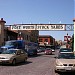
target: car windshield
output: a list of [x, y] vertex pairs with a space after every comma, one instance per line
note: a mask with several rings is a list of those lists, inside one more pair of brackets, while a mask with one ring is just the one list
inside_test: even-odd
[[75, 59], [75, 57], [73, 53], [61, 53], [60, 55], [59, 53], [58, 59]]
[[16, 42], [13, 42], [9, 41], [5, 43], [5, 46], [11, 46], [16, 44]]
[[51, 48], [46, 48], [47, 50], [51, 50]]
[[4, 51], [0, 54], [16, 54], [16, 50], [5, 50], [7, 51]]
[[72, 50], [70, 49], [63, 48], [59, 50], [61, 51], [59, 52], [72, 52]]
[[28, 43], [28, 46], [32, 46], [32, 43]]

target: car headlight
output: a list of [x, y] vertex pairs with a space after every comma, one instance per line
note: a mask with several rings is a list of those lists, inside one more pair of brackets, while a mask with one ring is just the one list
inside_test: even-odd
[[7, 58], [1, 57], [0, 58], [1, 59], [5, 59]]
[[63, 66], [63, 64], [56, 64], [56, 66]]
[[9, 58], [4, 57], [0, 57], [0, 61], [2, 59], [6, 60], [9, 60]]

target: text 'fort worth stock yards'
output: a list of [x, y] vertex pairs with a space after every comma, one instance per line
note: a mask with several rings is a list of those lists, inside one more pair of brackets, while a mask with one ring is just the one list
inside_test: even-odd
[[68, 27], [68, 30], [74, 30], [74, 29], [73, 25], [60, 24], [45, 24], [47, 25], [43, 24], [36, 24], [28, 25], [30, 24], [26, 25], [27, 24], [23, 25], [11, 25], [11, 30], [63, 30], [61, 31], [66, 30], [67, 30]]

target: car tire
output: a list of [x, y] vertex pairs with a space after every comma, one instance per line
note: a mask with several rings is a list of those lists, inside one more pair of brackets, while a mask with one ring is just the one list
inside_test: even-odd
[[13, 59], [12, 64], [14, 67], [16, 64], [16, 59]]
[[57, 69], [56, 71], [55, 69], [55, 73], [58, 73]]
[[28, 61], [27, 60], [27, 57], [25, 57], [24, 62]]

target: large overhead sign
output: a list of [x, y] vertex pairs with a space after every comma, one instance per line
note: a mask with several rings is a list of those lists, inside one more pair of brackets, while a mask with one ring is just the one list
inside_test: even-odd
[[[63, 31], [68, 29], [69, 28], [70, 30], [74, 30], [72, 28], [74, 27], [70, 27], [73, 25], [69, 25], [69, 26], [65, 24], [26, 24], [28, 25], [24, 24], [26, 25], [11, 25], [11, 30], [57, 30], [55, 31], [62, 30]], [[68, 26], [68, 27], [67, 28], [67, 26]]]
[[38, 24], [36, 25], [13, 25], [11, 26], [11, 30], [65, 30], [65, 25], [59, 25], [61, 24], [55, 25], [56, 24], [52, 25], [54, 24], [50, 25], [45, 24], [47, 25], [43, 24]]

